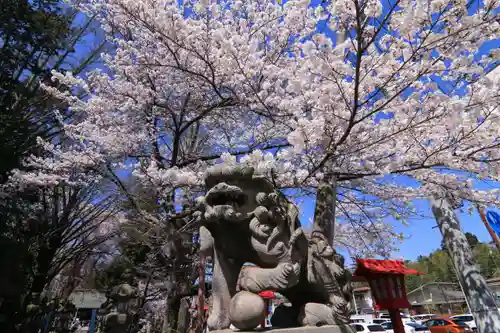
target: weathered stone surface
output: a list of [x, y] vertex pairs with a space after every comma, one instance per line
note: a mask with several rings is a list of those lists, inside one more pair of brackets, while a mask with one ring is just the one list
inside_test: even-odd
[[[292, 328], [266, 329], [258, 329], [252, 331], [257, 332], [282, 333], [354, 333], [356, 332], [354, 328], [348, 324], [343, 324], [341, 325], [328, 325], [317, 327], [296, 327]], [[210, 333], [224, 333], [245, 332], [249, 331], [239, 330], [234, 331], [229, 329], [220, 330], [210, 331]]]
[[303, 326], [316, 326], [331, 325], [336, 324], [336, 322], [333, 311], [330, 307], [324, 304], [316, 303], [307, 303], [301, 310], [298, 317], [299, 323]]
[[[205, 178], [205, 183], [208, 189], [205, 197], [199, 199], [199, 209], [196, 214], [201, 224], [200, 233], [200, 246], [204, 254], [213, 258], [213, 306], [208, 321], [209, 330], [218, 330], [228, 328], [232, 321], [229, 311], [232, 297], [239, 291], [246, 291], [255, 295], [262, 291], [269, 290], [278, 291], [286, 297], [292, 305], [292, 309], [283, 311], [297, 314], [302, 313], [302, 318], [294, 323], [281, 320], [281, 325], [340, 324], [349, 322], [349, 303], [351, 295], [350, 277], [349, 272], [344, 269], [344, 261], [327, 242], [328, 235], [322, 235], [320, 230], [315, 230], [315, 236], [309, 240], [304, 234], [300, 225], [298, 210], [284, 195], [273, 187], [272, 183], [263, 177], [254, 175], [254, 169], [219, 165], [209, 169]], [[308, 308], [321, 307], [320, 314], [311, 315]], [[242, 267], [247, 261], [256, 265], [251, 267]]]
[[250, 292], [245, 291], [241, 291], [232, 298], [229, 310], [229, 315], [232, 325], [241, 330], [250, 330], [255, 328], [261, 324], [265, 316], [265, 304], [262, 298], [259, 296]]
[[134, 299], [136, 295], [136, 289], [128, 284], [121, 284], [112, 289], [109, 300], [111, 302], [108, 306], [111, 311], [105, 316], [104, 325], [104, 333], [120, 333], [126, 330], [130, 325], [134, 316], [134, 312], [130, 303], [132, 299]]

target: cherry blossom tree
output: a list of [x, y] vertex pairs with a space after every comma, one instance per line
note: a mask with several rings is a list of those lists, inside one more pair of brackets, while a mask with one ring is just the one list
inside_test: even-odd
[[78, 189], [62, 186], [57, 187], [40, 191], [40, 199], [36, 207], [30, 207], [32, 214], [26, 222], [34, 234], [38, 235], [32, 243], [31, 248], [36, 263], [31, 284], [31, 293], [40, 294], [53, 278], [71, 263], [84, 261], [91, 256], [101, 252], [101, 247], [112, 239], [117, 233], [123, 217], [118, 211], [112, 196], [98, 198], [96, 188]]
[[[164, 205], [161, 213], [143, 212], [142, 218], [152, 226], [188, 215], [187, 203], [196, 196], [204, 170], [212, 163], [246, 164], [269, 176], [279, 187], [314, 192], [319, 183], [336, 183], [336, 216], [345, 224], [336, 238], [359, 237], [361, 250], [366, 247], [366, 240], [378, 232], [395, 236], [383, 219], [392, 216], [400, 220], [414, 213], [411, 201], [445, 189], [456, 197], [484, 204], [499, 204], [498, 190], [480, 191], [472, 187], [475, 179], [498, 180], [499, 169], [498, 110], [500, 76], [489, 74], [497, 66], [500, 52], [478, 53], [484, 44], [499, 37], [498, 1], [394, 0], [351, 0], [314, 2], [303, 0], [275, 1], [227, 1], [119, 0], [90, 1], [83, 9], [98, 17], [116, 45], [116, 51], [105, 56], [107, 68], [78, 79], [67, 73], [52, 73], [55, 84], [45, 89], [69, 104], [71, 110], [82, 116], [64, 123], [65, 142], [39, 141], [50, 157], [27, 159], [34, 171], [16, 173], [12, 181], [49, 186], [63, 182], [69, 184], [89, 183], [101, 177], [111, 177], [124, 192], [129, 193], [119, 175], [125, 169], [152, 189], [151, 195]], [[371, 242], [376, 252], [391, 251], [387, 243]], [[77, 95], [58, 89], [57, 84], [85, 93]], [[134, 204], [135, 198], [128, 194], [128, 200]], [[177, 208], [183, 203], [182, 213]]]

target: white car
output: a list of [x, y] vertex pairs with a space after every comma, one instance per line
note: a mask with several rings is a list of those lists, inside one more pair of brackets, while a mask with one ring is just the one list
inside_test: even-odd
[[[391, 320], [390, 317], [391, 316], [387, 313], [380, 313], [378, 318], [381, 319]], [[403, 320], [409, 320], [413, 321], [407, 314], [403, 313], [400, 312], [400, 315]]]
[[381, 332], [386, 332], [386, 331], [381, 325], [377, 324], [357, 323], [353, 323], [351, 324], [350, 325], [356, 330], [354, 331], [362, 333]]
[[[388, 314], [382, 313], [379, 317], [378, 319], [373, 319], [371, 322], [378, 324], [381, 324], [388, 321], [391, 321], [390, 315]], [[403, 323], [415, 322], [415, 320], [407, 315], [403, 313], [400, 313], [401, 319]]]
[[[431, 333], [429, 329], [427, 327], [417, 324], [413, 322], [407, 322], [403, 324], [405, 333]], [[381, 324], [381, 326], [385, 329], [387, 333], [394, 333], [392, 322], [386, 322]]]
[[470, 314], [464, 314], [460, 315], [452, 316], [449, 318], [454, 321], [456, 320], [465, 323], [471, 329], [475, 332], [477, 331], [477, 327], [473, 316]]
[[357, 315], [353, 315], [350, 317], [351, 323], [371, 323], [373, 318], [372, 315], [366, 314], [361, 314]]
[[419, 314], [421, 315], [416, 315], [411, 317], [411, 319], [418, 324], [420, 324], [421, 325], [425, 320], [436, 317], [436, 315], [432, 314]]
[[364, 323], [366, 322], [365, 319], [361, 318], [352, 318], [351, 316], [350, 321], [352, 323]]

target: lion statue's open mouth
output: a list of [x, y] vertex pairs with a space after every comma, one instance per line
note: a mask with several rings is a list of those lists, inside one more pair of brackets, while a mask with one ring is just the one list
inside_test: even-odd
[[206, 196], [205, 200], [207, 204], [213, 207], [223, 205], [229, 205], [235, 208], [238, 208], [244, 205], [247, 201], [247, 197], [245, 193], [237, 186], [231, 185], [224, 183], [219, 183], [209, 190]]
[[221, 182], [210, 189], [204, 199], [205, 207], [205, 214], [204, 216], [207, 221], [211, 221], [222, 220], [231, 222], [240, 221], [246, 218], [247, 214], [240, 213], [240, 208], [247, 203], [247, 196], [240, 187]]

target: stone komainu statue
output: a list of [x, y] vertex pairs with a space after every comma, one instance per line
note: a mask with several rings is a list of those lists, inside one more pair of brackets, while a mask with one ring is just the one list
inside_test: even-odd
[[[232, 324], [241, 329], [250, 329], [258, 325], [260, 319], [252, 320], [252, 310], [244, 307], [258, 302], [258, 298], [251, 296], [265, 290], [276, 291], [284, 295], [291, 303], [292, 307], [280, 307], [276, 310], [272, 319], [273, 326], [286, 327], [304, 325], [345, 324], [349, 323], [349, 306], [351, 297], [350, 274], [344, 267], [344, 259], [333, 250], [325, 241], [325, 237], [315, 237], [307, 238], [301, 227], [298, 216], [298, 209], [264, 177], [255, 175], [252, 168], [217, 165], [208, 170], [205, 179], [205, 183], [208, 190], [205, 197], [199, 199], [199, 208], [196, 214], [201, 223], [200, 232], [201, 252], [213, 258], [213, 299], [212, 310], [208, 320], [209, 330], [226, 329]], [[256, 266], [242, 266], [249, 261]]]

